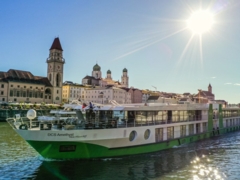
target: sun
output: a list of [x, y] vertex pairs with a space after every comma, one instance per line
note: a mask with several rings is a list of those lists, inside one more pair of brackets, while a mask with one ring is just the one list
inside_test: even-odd
[[187, 27], [191, 30], [193, 34], [198, 34], [200, 35], [210, 30], [211, 29], [213, 24], [214, 24], [213, 15], [212, 13], [206, 10], [201, 10], [194, 12], [191, 16], [187, 21]]

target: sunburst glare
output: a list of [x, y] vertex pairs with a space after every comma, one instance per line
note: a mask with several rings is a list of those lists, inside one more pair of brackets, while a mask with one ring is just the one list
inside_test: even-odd
[[206, 10], [198, 10], [200, 11], [193, 12], [193, 13], [187, 21], [187, 27], [191, 30], [193, 34], [198, 34], [200, 35], [210, 30], [211, 29], [214, 22], [213, 15], [210, 11]]

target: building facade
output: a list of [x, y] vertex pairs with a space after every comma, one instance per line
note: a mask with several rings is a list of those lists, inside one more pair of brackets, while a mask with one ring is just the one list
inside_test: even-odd
[[120, 104], [127, 104], [132, 103], [131, 100], [131, 93], [123, 89], [115, 87], [95, 87], [97, 88], [93, 88], [85, 89], [85, 95], [83, 99], [81, 99], [85, 102], [93, 102], [101, 104], [108, 104], [112, 102], [110, 101], [114, 101]]
[[70, 81], [67, 81], [63, 83], [62, 90], [62, 98], [63, 102], [67, 103], [72, 101], [75, 100], [82, 100], [84, 103], [85, 99], [85, 90], [87, 87], [88, 86], [84, 86], [80, 84], [74, 83]]

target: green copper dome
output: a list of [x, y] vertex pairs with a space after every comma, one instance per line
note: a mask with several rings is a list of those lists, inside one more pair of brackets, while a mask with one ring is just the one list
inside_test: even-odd
[[127, 69], [125, 68], [124, 67], [123, 72], [127, 72]]
[[108, 69], [107, 74], [111, 74], [111, 71], [109, 70]]
[[94, 64], [93, 71], [100, 71], [101, 69], [101, 68], [97, 63], [95, 66]]

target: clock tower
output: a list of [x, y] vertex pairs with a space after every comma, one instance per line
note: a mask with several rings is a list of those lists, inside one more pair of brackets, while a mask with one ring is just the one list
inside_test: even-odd
[[48, 65], [47, 74], [48, 79], [50, 82], [53, 88], [52, 87], [51, 97], [48, 98], [51, 98], [53, 103], [61, 103], [62, 101], [62, 91], [63, 73], [63, 69], [65, 61], [65, 60], [63, 57], [63, 51], [59, 38], [57, 38], [59, 37], [55, 38], [51, 47], [49, 51], [50, 51], [49, 56], [46, 61]]

